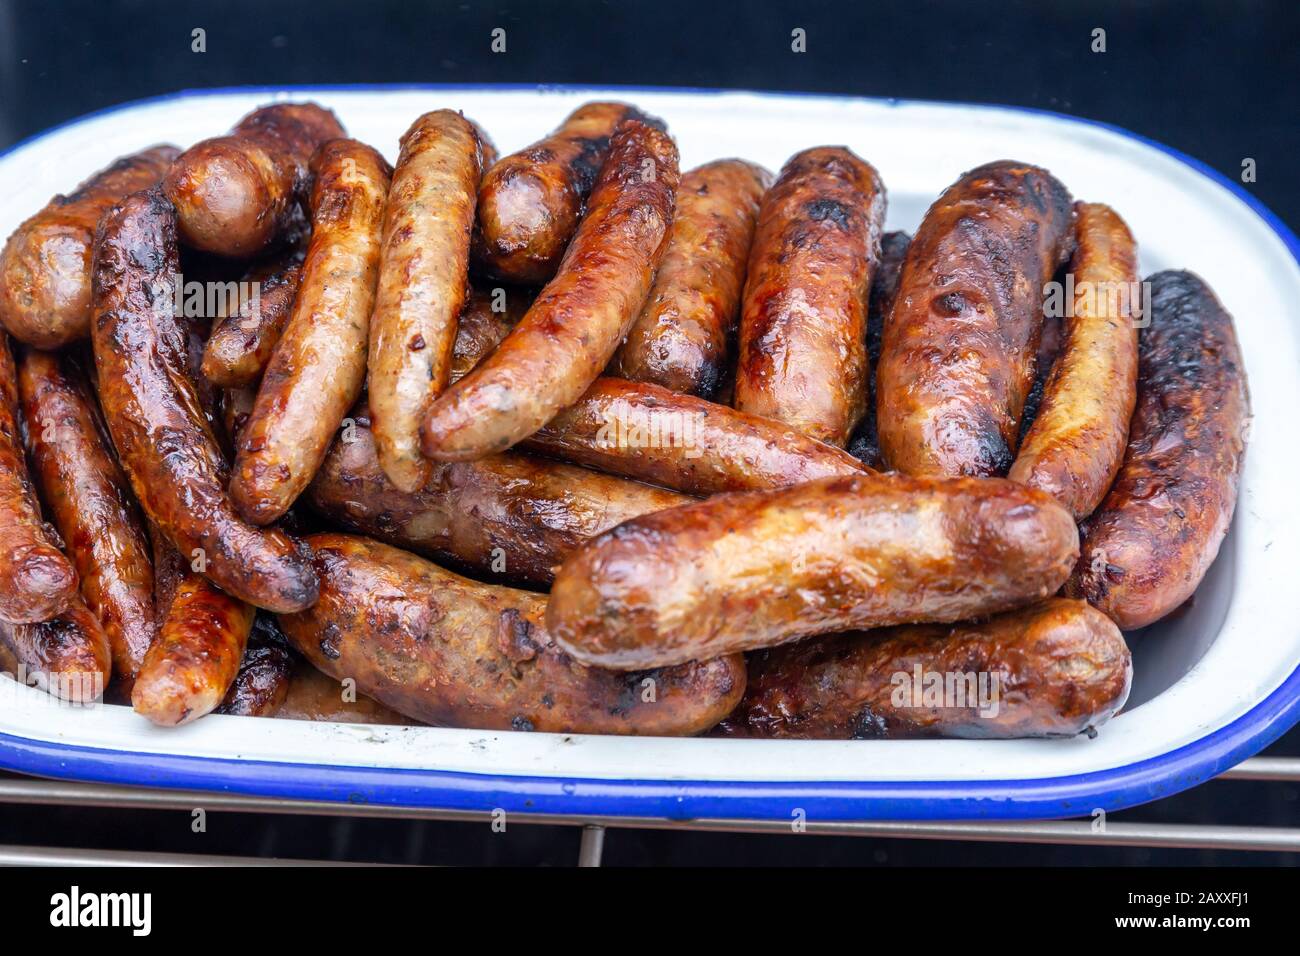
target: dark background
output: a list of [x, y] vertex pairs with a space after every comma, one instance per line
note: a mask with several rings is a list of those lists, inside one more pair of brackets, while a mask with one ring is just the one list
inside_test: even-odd
[[[1238, 181], [1244, 157], [1257, 160], [1257, 182], [1245, 186], [1293, 227], [1300, 227], [1300, 193], [1294, 175], [1300, 137], [1295, 101], [1300, 79], [1300, 3], [1280, 2], [980, 2], [973, 0], [720, 3], [704, 1], [455, 3], [228, 0], [218, 3], [0, 1], [0, 150], [55, 124], [122, 102], [193, 87], [338, 83], [518, 83], [688, 86], [821, 92], [1025, 105], [1113, 123], [1178, 148]], [[575, 830], [515, 826], [502, 836], [476, 825], [210, 815], [207, 836], [191, 835], [188, 814], [0, 807], [0, 842], [413, 862], [572, 863], [579, 839]], [[1296, 863], [1296, 855], [954, 844], [820, 837], [768, 837], [611, 831], [606, 842], [607, 863], [864, 864]], [[1300, 793], [1295, 785], [1219, 782], [1111, 819], [1300, 826]], [[1268, 753], [1300, 755], [1300, 733], [1292, 732]], [[490, 33], [497, 26], [507, 30], [507, 54], [490, 53]], [[790, 36], [796, 26], [807, 33], [807, 53], [791, 53]], [[191, 29], [207, 30], [207, 53], [191, 53]], [[1107, 53], [1091, 52], [1092, 30], [1106, 29]]]

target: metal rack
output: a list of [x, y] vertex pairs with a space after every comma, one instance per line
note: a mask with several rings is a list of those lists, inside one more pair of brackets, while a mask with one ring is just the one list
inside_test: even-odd
[[[979, 822], [842, 822], [809, 820], [803, 829], [806, 834], [1011, 843], [1286, 852], [1300, 853], [1300, 828], [1109, 822], [1100, 828], [1091, 820]], [[100, 784], [21, 778], [0, 780], [0, 804], [28, 804], [133, 809], [189, 810], [199, 804], [209, 811], [463, 822], [491, 822], [491, 811], [452, 811], [396, 806], [275, 799], [226, 793], [134, 788]], [[166, 866], [171, 865], [362, 865], [319, 860], [288, 860], [187, 854], [51, 848], [0, 845], [0, 865]], [[754, 833], [789, 833], [790, 822], [716, 819], [671, 820], [667, 819], [525, 814], [513, 819], [534, 824], [582, 827], [578, 866], [600, 866], [606, 830], [619, 828]], [[1223, 774], [1217, 779], [1300, 783], [1300, 758], [1253, 757]]]

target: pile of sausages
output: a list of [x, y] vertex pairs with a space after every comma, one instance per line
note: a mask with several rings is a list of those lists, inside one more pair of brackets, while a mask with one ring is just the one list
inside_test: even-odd
[[[1132, 677], [1123, 634], [1173, 613], [1192, 596], [1232, 521], [1249, 420], [1245, 374], [1231, 318], [1197, 275], [1166, 271], [1147, 279], [1148, 296], [1120, 301], [1097, 291], [1140, 287], [1134, 238], [1108, 206], [1077, 202], [1048, 170], [1007, 160], [966, 172], [932, 204], [914, 237], [885, 231], [886, 188], [874, 167], [843, 146], [799, 151], [777, 175], [737, 158], [682, 172], [665, 124], [627, 104], [584, 104], [543, 140], [500, 160], [484, 129], [452, 109], [421, 115], [403, 136], [395, 168], [315, 103], [268, 105], [186, 152], [160, 145], [120, 160], [21, 224], [0, 263], [0, 667], [70, 700], [127, 702], [156, 725], [181, 725], [210, 713], [542, 731], [771, 737], [1061, 736], [1091, 733], [1124, 705]], [[1000, 703], [898, 692], [914, 673], [994, 681]], [[254, 303], [203, 315], [180, 306], [189, 283], [256, 283]], [[1072, 282], [1064, 316], [1044, 305], [1060, 276]]]

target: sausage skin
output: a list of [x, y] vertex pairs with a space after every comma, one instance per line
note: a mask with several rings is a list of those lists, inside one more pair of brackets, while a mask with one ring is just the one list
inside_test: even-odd
[[1065, 593], [1085, 598], [1126, 631], [1152, 624], [1178, 607], [1193, 594], [1218, 552], [1235, 511], [1250, 412], [1246, 375], [1232, 320], [1207, 284], [1192, 272], [1166, 271], [1150, 277], [1150, 324], [1140, 333], [1137, 396], [1125, 457], [1115, 481], [1097, 511], [1084, 523], [1082, 555]]
[[326, 533], [309, 537], [322, 583], [321, 601], [308, 611], [280, 616], [281, 625], [296, 649], [331, 677], [355, 679], [358, 689], [398, 711], [423, 722], [447, 726], [551, 732], [689, 736], [710, 729], [734, 708], [744, 690], [744, 663], [740, 655], [644, 673], [626, 674], [585, 667], [566, 655], [548, 635], [544, 622], [544, 596], [466, 580], [406, 552], [363, 538]]
[[586, 664], [623, 669], [665, 665], [783, 643], [818, 634], [904, 623], [949, 622], [1010, 609], [1053, 594], [1068, 576], [1078, 556], [1078, 533], [1071, 516], [1047, 494], [1001, 479], [915, 479], [893, 474], [827, 478], [779, 490], [730, 494], [628, 521], [584, 544], [565, 561], [556, 576], [547, 613], [548, 630], [566, 651]]
[[889, 468], [917, 476], [1004, 475], [1015, 457], [1020, 419], [1034, 377], [1036, 352], [1040, 339], [1045, 285], [1071, 252], [1073, 224], [1069, 191], [1045, 169], [1009, 161], [997, 161], [967, 172], [930, 207], [908, 250], [893, 307], [884, 328], [877, 382], [878, 423], [881, 452]]
[[43, 622], [15, 624], [0, 621], [0, 637], [24, 671], [25, 682], [30, 686], [37, 686], [60, 699], [81, 704], [91, 703], [101, 698], [112, 675], [112, 657], [107, 636], [96, 617], [78, 596], [74, 595], [71, 601], [57, 616]]
[[309, 605], [316, 598], [316, 582], [310, 565], [283, 531], [253, 528], [237, 516], [225, 490], [226, 465], [190, 378], [187, 335], [168, 307], [177, 263], [174, 210], [158, 188], [131, 195], [102, 221], [95, 255], [93, 336], [99, 398], [113, 442], [142, 509], [188, 560], [200, 550], [206, 563], [204, 572], [227, 593], [266, 609], [288, 610]]
[[202, 141], [184, 152], [172, 165], [163, 179], [164, 193], [176, 208], [179, 232], [184, 242], [195, 249], [228, 257], [247, 258], [265, 249], [292, 224], [295, 206], [305, 199], [309, 181], [309, 160], [321, 142], [346, 135], [333, 113], [314, 103], [282, 103], [259, 108], [242, 119], [228, 135]]
[[345, 688], [339, 681], [319, 671], [314, 665], [299, 659], [290, 672], [285, 698], [274, 714], [275, 718], [359, 724], [392, 725], [411, 725], [419, 723], [387, 707], [370, 697]]
[[[777, 738], [848, 739], [947, 737], [983, 739], [1090, 735], [1120, 709], [1127, 698], [1132, 678], [1131, 656], [1121, 633], [1106, 616], [1080, 601], [1052, 598], [1041, 604], [1000, 614], [983, 622], [911, 625], [833, 636], [758, 652], [750, 657], [747, 695], [722, 728], [722, 735]], [[939, 695], [939, 686], [951, 690], [952, 697]]]
[[384, 211], [379, 279], [369, 337], [369, 393], [380, 463], [395, 485], [409, 492], [418, 487], [428, 475], [428, 463], [421, 458], [419, 427], [432, 402], [448, 385], [458, 318], [466, 299], [466, 277], [478, 185], [485, 165], [484, 144], [475, 125], [454, 111], [440, 110], [422, 115], [403, 136], [401, 150]]
[[246, 273], [244, 281], [259, 283], [256, 310], [251, 301], [235, 315], [218, 317], [203, 350], [201, 371], [205, 380], [220, 388], [237, 388], [255, 386], [272, 356], [290, 316], [302, 277], [302, 265], [294, 264], [268, 271], [263, 267]]
[[499, 287], [500, 292], [485, 285], [477, 285], [471, 288], [468, 300], [460, 316], [453, 351], [449, 380], [452, 384], [463, 377], [501, 342], [527, 311], [535, 297], [529, 290]]
[[680, 393], [712, 398], [727, 364], [729, 342], [735, 333], [742, 290], [760, 202], [773, 177], [769, 171], [737, 158], [708, 163], [681, 176], [670, 238], [646, 302], [614, 360], [612, 374], [634, 381], [649, 382]]
[[241, 429], [229, 492], [242, 518], [262, 526], [281, 518], [313, 478], [347, 410], [356, 402], [365, 384], [368, 330], [378, 269], [382, 222], [390, 170], [384, 159], [371, 148], [352, 140], [332, 140], [322, 146], [313, 159], [312, 235], [293, 312], [261, 382], [252, 412]]
[[157, 183], [179, 152], [174, 146], [161, 145], [121, 158], [80, 185], [71, 195], [56, 195], [44, 208], [19, 226], [10, 237], [0, 258], [0, 322], [16, 339], [38, 348], [55, 349], [88, 336], [90, 324], [92, 254], [96, 227], [102, 215], [124, 196]]
[[784, 423], [820, 441], [843, 447], [864, 413], [868, 367], [865, 343], [868, 295], [879, 260], [886, 201], [885, 190], [875, 169], [844, 147], [819, 147], [792, 156], [762, 201], [745, 283], [733, 404], [738, 410]]
[[287, 697], [291, 676], [295, 663], [295, 657], [273, 617], [263, 613], [256, 616], [238, 671], [225, 696], [215, 713], [237, 716], [268, 717], [276, 715]]
[[560, 410], [576, 401], [606, 366], [645, 301], [653, 275], [668, 241], [678, 180], [676, 147], [665, 133], [635, 120], [624, 123], [612, 137], [609, 156], [590, 198], [589, 208], [554, 279], [544, 288], [523, 319], [483, 362], [435, 401], [422, 426], [422, 449], [427, 456], [441, 460], [470, 460], [505, 449], [536, 431]]
[[868, 358], [867, 399], [863, 416], [847, 446], [847, 450], [870, 468], [877, 469], [881, 466], [876, 416], [877, 371], [879, 364], [884, 320], [892, 306], [897, 289], [903, 261], [912, 238], [904, 231], [885, 232], [881, 242], [881, 258], [873, 277], [868, 303], [866, 345]]

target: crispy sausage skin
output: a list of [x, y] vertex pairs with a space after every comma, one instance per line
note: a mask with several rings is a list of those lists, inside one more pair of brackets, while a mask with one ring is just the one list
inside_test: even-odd
[[226, 388], [254, 387], [267, 366], [289, 319], [302, 277], [301, 264], [282, 265], [277, 263], [269, 270], [263, 266], [246, 272], [244, 281], [258, 284], [257, 306], [250, 300], [237, 314], [218, 317], [204, 348], [201, 367], [202, 377], [215, 386]]
[[1078, 533], [1071, 516], [1048, 495], [1002, 479], [914, 479], [894, 474], [827, 478], [779, 490], [731, 494], [631, 520], [589, 541], [567, 559], [556, 575], [547, 614], [547, 628], [564, 649], [587, 664], [624, 669], [664, 665], [779, 644], [813, 635], [903, 623], [950, 622], [1010, 609], [1053, 594], [1067, 578], [1078, 556]]
[[364, 406], [352, 414], [353, 423], [332, 447], [308, 493], [311, 504], [321, 514], [350, 529], [443, 560], [450, 559], [463, 568], [515, 584], [548, 586], [559, 563], [582, 542], [630, 518], [686, 503], [691, 500], [670, 491], [512, 452], [465, 463], [447, 463], [433, 467], [428, 483], [410, 494], [397, 489], [378, 466]]
[[261, 107], [242, 119], [228, 135], [202, 141], [184, 152], [173, 164], [162, 181], [166, 196], [176, 206], [179, 232], [186, 244], [203, 251], [229, 257], [248, 258], [268, 247], [292, 222], [295, 206], [305, 198], [309, 180], [309, 161], [321, 142], [346, 135], [332, 112], [313, 103], [284, 103]]
[[[1080, 601], [1056, 598], [979, 622], [899, 626], [808, 641], [756, 653], [750, 658], [748, 688], [742, 703], [722, 727], [723, 735], [815, 739], [857, 739], [928, 737], [993, 738], [1060, 737], [1094, 732], [1122, 707], [1131, 686], [1131, 655], [1118, 628], [1104, 615]], [[939, 697], [932, 674], [953, 690], [953, 698]]]
[[551, 135], [519, 152], [504, 157], [487, 171], [479, 188], [474, 258], [476, 270], [498, 280], [536, 286], [549, 281], [556, 273], [559, 263], [585, 212], [587, 201], [610, 150], [611, 137], [622, 122], [632, 118], [664, 130], [663, 123], [626, 104], [611, 102], [592, 102], [579, 107]]
[[1044, 385], [1043, 398], [1007, 477], [1052, 494], [1081, 521], [1096, 508], [1109, 488], [1122, 461], [1136, 396], [1138, 336], [1134, 317], [1141, 311], [1136, 245], [1125, 223], [1109, 206], [1079, 202], [1075, 205], [1077, 245], [1070, 268], [1075, 290], [1064, 347]]
[[667, 736], [698, 734], [717, 724], [736, 705], [744, 691], [744, 664], [740, 655], [636, 674], [624, 674], [583, 666], [561, 651], [544, 626], [545, 597], [531, 593], [468, 581], [408, 553], [362, 538], [326, 533], [309, 537], [322, 583], [321, 601], [309, 611], [280, 616], [281, 625], [296, 649], [327, 674], [339, 679], [353, 677], [358, 689], [411, 718], [434, 724], [477, 728]]
[[878, 263], [886, 203], [885, 190], [874, 168], [843, 147], [819, 147], [792, 156], [762, 202], [749, 263], [739, 330], [739, 347], [733, 404], [738, 410], [785, 423], [818, 440], [843, 447], [864, 412], [868, 366], [865, 345], [868, 295]]
[[274, 714], [276, 718], [358, 724], [393, 725], [412, 725], [418, 722], [387, 707], [372, 698], [344, 687], [339, 681], [317, 670], [315, 666], [299, 659], [290, 672], [285, 698]]
[[129, 196], [102, 221], [95, 255], [93, 336], [99, 398], [115, 448], [144, 512], [188, 559], [201, 550], [208, 576], [226, 592], [260, 607], [282, 611], [307, 606], [316, 599], [316, 582], [309, 563], [283, 531], [256, 529], [239, 519], [225, 491], [226, 466], [190, 378], [187, 336], [170, 308], [177, 258], [174, 210], [158, 188]]
[[608, 159], [591, 194], [589, 207], [556, 275], [542, 291], [526, 315], [489, 356], [435, 402], [421, 429], [424, 454], [439, 460], [471, 460], [507, 448], [541, 428], [557, 411], [575, 402], [606, 366], [644, 303], [670, 231], [678, 179], [676, 146], [665, 133], [634, 119], [623, 124], [613, 136]]
[[96, 617], [78, 596], [74, 595], [71, 601], [57, 616], [39, 623], [12, 624], [0, 621], [0, 640], [7, 644], [13, 656], [26, 671], [25, 678], [29, 686], [37, 686], [60, 699], [85, 704], [100, 699], [112, 676], [112, 657], [107, 636]]
[[1206, 283], [1190, 271], [1165, 271], [1150, 277], [1150, 324], [1140, 333], [1137, 396], [1125, 457], [1113, 486], [1099, 507], [1084, 524], [1082, 555], [1065, 593], [1087, 599], [1125, 630], [1146, 626], [1169, 614], [1191, 596], [1216, 556], [1235, 510], [1250, 412], [1246, 375], [1232, 320]]
[[521, 447], [621, 476], [649, 482], [692, 495], [782, 487], [824, 477], [865, 473], [868, 469], [844, 450], [823, 443], [783, 425], [652, 384], [600, 377], [578, 402], [555, 417]]
[[678, 392], [711, 399], [726, 367], [729, 340], [734, 336], [751, 243], [761, 199], [773, 180], [770, 171], [737, 158], [708, 163], [683, 175], [677, 193], [672, 233], [645, 305], [616, 356], [611, 371], [620, 377], [654, 384]]
[[295, 656], [289, 647], [273, 616], [260, 612], [256, 617], [236, 675], [220, 705], [216, 708], [215, 713], [238, 716], [267, 717], [276, 715], [287, 697], [291, 676], [295, 663]]
[[132, 709], [160, 726], [177, 726], [205, 716], [221, 704], [239, 670], [256, 611], [251, 606], [223, 592], [201, 575], [193, 572], [181, 580], [155, 640], [147, 654], [132, 691]]
[[420, 455], [420, 425], [432, 402], [448, 385], [458, 318], [466, 301], [466, 277], [478, 186], [485, 164], [484, 143], [475, 125], [455, 111], [441, 110], [422, 115], [403, 136], [401, 150], [384, 213], [380, 270], [369, 341], [369, 393], [380, 463], [394, 484], [408, 492], [418, 487], [428, 474], [428, 464]]
[[1021, 414], [1034, 377], [1035, 356], [1041, 334], [1044, 286], [1071, 252], [1073, 225], [1069, 191], [1045, 169], [1002, 160], [968, 172], [944, 192], [929, 209], [908, 250], [894, 304], [885, 325], [877, 381], [878, 423], [882, 456], [891, 469], [918, 476], [997, 475], [1006, 473], [1015, 455]]
[[449, 381], [453, 384], [465, 375], [499, 344], [524, 315], [535, 297], [529, 290], [503, 287], [490, 288], [486, 285], [477, 285], [472, 288], [467, 302], [459, 318], [451, 365]]
[[9, 238], [0, 259], [0, 322], [16, 339], [40, 348], [52, 350], [89, 335], [92, 257], [96, 226], [103, 214], [126, 195], [157, 183], [180, 150], [163, 144], [120, 159], [79, 186], [70, 196], [57, 195], [40, 211], [20, 225]]
[[27, 466], [21, 434], [17, 372], [7, 335], [0, 331], [0, 583], [0, 621], [11, 623], [32, 623], [51, 619], [77, 597], [78, 579], [74, 566], [61, 551], [42, 517]]
[[229, 492], [242, 517], [257, 525], [267, 525], [283, 516], [314, 476], [342, 419], [358, 398], [365, 383], [369, 321], [378, 271], [382, 223], [390, 170], [383, 158], [371, 148], [352, 140], [332, 140], [322, 146], [313, 160], [312, 235], [293, 312], [261, 382], [253, 409], [240, 434]]
[[44, 500], [79, 575], [81, 595], [104, 629], [112, 652], [114, 674], [128, 684], [137, 673], [155, 633], [153, 564], [142, 518], [121, 469], [106, 444], [88, 385], [66, 358], [45, 351], [27, 350], [20, 360], [20, 382], [28, 448]]

